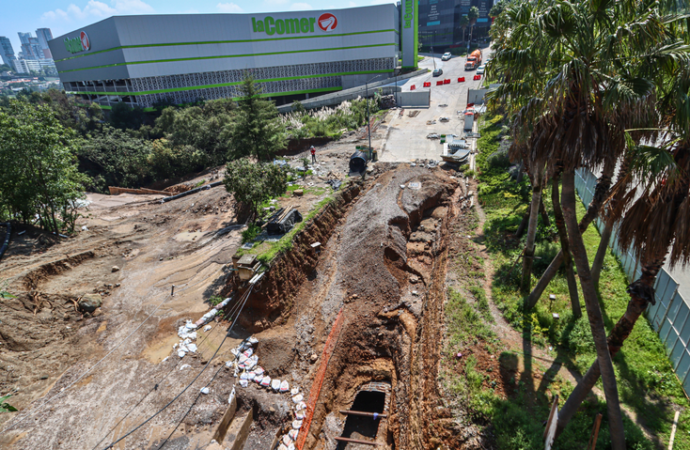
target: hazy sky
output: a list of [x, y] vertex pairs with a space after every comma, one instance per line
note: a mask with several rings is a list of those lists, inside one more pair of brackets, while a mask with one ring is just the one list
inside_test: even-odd
[[0, 17], [0, 36], [7, 36], [11, 40], [16, 56], [21, 49], [17, 32], [31, 32], [34, 37], [36, 28], [51, 28], [54, 38], [81, 27], [104, 19], [114, 15], [148, 14], [241, 13], [269, 12], [275, 11], [343, 8], [384, 3], [395, 3], [396, 0], [190, 0], [45, 0], [3, 0], [2, 13]]

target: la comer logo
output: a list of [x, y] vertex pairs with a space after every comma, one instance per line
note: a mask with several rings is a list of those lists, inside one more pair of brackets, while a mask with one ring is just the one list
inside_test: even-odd
[[329, 13], [323, 13], [318, 19], [318, 24], [320, 28], [324, 31], [329, 32], [335, 29], [338, 23], [337, 18], [333, 14]]
[[79, 37], [69, 38], [65, 38], [64, 42], [66, 50], [72, 54], [90, 50], [91, 46], [89, 37], [85, 31], [81, 31]]
[[266, 16], [262, 18], [251, 17], [253, 33], [265, 33], [270, 36], [274, 35], [295, 34], [308, 34], [316, 32], [316, 24], [322, 31], [331, 32], [337, 27], [338, 23], [336, 16], [330, 13], [323, 13], [318, 18], [314, 17], [309, 17], [289, 19], [276, 19], [271, 16]]

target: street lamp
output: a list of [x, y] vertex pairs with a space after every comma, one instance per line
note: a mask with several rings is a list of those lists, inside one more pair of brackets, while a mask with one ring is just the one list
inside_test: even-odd
[[373, 155], [371, 144], [371, 133], [369, 104], [368, 93], [368, 83], [374, 80], [379, 77], [385, 74], [381, 74], [369, 79], [366, 83], [366, 91], [365, 96], [367, 107], [367, 118], [368, 136], [369, 160], [371, 160]]

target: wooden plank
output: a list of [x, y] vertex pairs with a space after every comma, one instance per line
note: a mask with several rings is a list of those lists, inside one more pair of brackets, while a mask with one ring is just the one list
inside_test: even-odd
[[587, 448], [593, 450], [596, 448], [596, 443], [598, 438], [598, 434], [602, 418], [602, 414], [600, 412], [596, 417], [594, 426]]
[[672, 450], [676, 431], [678, 421], [679, 417], [680, 411], [676, 411], [675, 414], [669, 443], [668, 450]]
[[387, 414], [383, 413], [374, 413], [357, 411], [347, 410], [341, 410], [339, 411], [341, 414], [348, 415], [352, 415], [368, 417], [377, 418], [387, 418], [388, 416]]
[[544, 434], [545, 444], [545, 450], [550, 450], [553, 444], [555, 437], [556, 430], [558, 422], [558, 395], [554, 396], [554, 397], [551, 409]]
[[348, 438], [340, 437], [335, 437], [335, 440], [340, 441], [351, 443], [363, 444], [368, 445], [374, 446], [378, 446], [380, 445], [378, 442], [368, 441], [357, 439]]

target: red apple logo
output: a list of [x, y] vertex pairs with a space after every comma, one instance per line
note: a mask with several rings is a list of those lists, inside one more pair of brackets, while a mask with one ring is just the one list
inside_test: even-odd
[[324, 31], [329, 32], [333, 30], [337, 27], [337, 23], [338, 23], [337, 19], [333, 14], [329, 13], [323, 13], [318, 19], [318, 24], [320, 28]]

